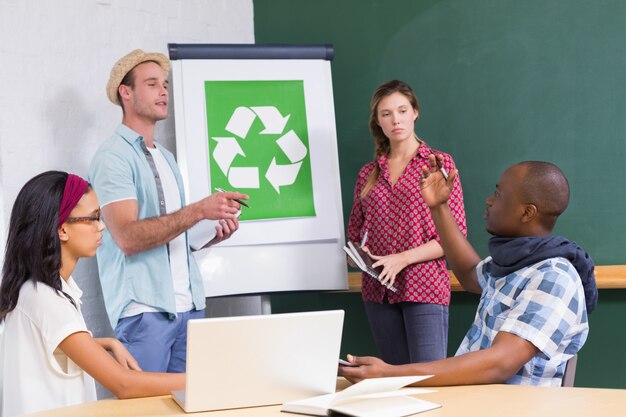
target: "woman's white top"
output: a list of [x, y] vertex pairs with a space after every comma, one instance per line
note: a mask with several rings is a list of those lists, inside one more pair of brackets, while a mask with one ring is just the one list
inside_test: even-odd
[[16, 308], [6, 316], [4, 324], [3, 346], [0, 350], [4, 354], [1, 359], [3, 377], [2, 409], [2, 416], [6, 417], [72, 405], [96, 400], [95, 384], [93, 378], [81, 369], [57, 347], [68, 336], [77, 332], [88, 332], [80, 308], [80, 299], [82, 292], [71, 277], [66, 281], [62, 279], [62, 290], [73, 298], [78, 308], [74, 307], [66, 297], [45, 284], [29, 281], [22, 286]]

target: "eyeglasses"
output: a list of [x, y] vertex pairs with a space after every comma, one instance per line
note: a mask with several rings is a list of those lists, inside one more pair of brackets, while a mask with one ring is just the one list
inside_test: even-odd
[[97, 211], [96, 215], [91, 216], [75, 217], [68, 217], [65, 221], [65, 222], [69, 223], [73, 223], [94, 222], [100, 222], [101, 218], [101, 213]]

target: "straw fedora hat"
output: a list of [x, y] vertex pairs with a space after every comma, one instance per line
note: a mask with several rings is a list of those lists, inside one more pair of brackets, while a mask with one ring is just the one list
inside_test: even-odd
[[153, 52], [145, 52], [140, 49], [135, 49], [117, 61], [112, 68], [106, 88], [106, 92], [108, 97], [111, 102], [117, 105], [121, 105], [118, 99], [118, 88], [126, 74], [139, 64], [149, 61], [153, 61], [159, 64], [164, 71], [167, 78], [170, 70], [170, 62], [168, 58], [161, 53]]

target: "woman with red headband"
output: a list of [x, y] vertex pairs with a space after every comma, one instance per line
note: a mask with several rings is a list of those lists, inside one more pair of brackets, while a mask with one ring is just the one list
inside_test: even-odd
[[162, 395], [184, 387], [185, 374], [174, 374], [141, 372], [135, 360], [118, 340], [110, 338], [93, 338], [86, 327], [81, 311], [81, 291], [71, 276], [79, 257], [94, 257], [106, 225], [101, 220], [97, 196], [86, 181], [78, 176], [56, 171], [50, 171], [39, 175], [27, 182], [18, 195], [11, 214], [0, 291], [0, 323], [4, 322], [4, 336], [0, 346], [0, 372], [4, 385], [0, 392], [1, 414], [6, 417], [96, 400], [94, 378], [120, 398]]

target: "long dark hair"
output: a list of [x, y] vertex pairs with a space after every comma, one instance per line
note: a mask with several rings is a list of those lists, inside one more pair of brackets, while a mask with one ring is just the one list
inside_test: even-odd
[[76, 307], [74, 300], [61, 290], [61, 245], [58, 233], [58, 226], [60, 206], [68, 174], [60, 171], [48, 171], [34, 177], [25, 184], [19, 193], [13, 207], [10, 220], [0, 290], [0, 323], [16, 307], [22, 285], [29, 280], [37, 283], [41, 282], [55, 289], [66, 297]]

